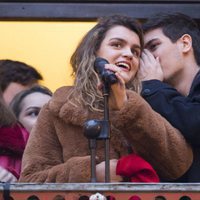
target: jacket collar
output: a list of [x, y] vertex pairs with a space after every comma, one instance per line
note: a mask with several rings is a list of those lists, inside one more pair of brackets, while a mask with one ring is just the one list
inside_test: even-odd
[[87, 109], [82, 106], [76, 106], [69, 103], [67, 99], [67, 96], [69, 93], [71, 87], [67, 86], [61, 88], [57, 91], [56, 92], [52, 98], [49, 103], [49, 107], [52, 112], [57, 116], [63, 120], [67, 123], [72, 123], [70, 124], [82, 126], [85, 122], [86, 120], [95, 119], [102, 119], [103, 117], [103, 113], [95, 112], [91, 112]]
[[200, 94], [200, 70], [199, 70], [194, 79], [192, 83], [192, 84], [188, 97], [192, 97], [197, 94]]

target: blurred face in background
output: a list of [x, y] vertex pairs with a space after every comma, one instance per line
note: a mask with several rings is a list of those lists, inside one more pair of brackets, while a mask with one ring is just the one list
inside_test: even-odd
[[9, 105], [12, 100], [16, 94], [17, 94], [22, 91], [27, 89], [31, 87], [29, 86], [25, 86], [21, 84], [13, 82], [11, 83], [10, 83], [3, 93], [3, 97], [7, 105]]
[[35, 123], [36, 123], [38, 115], [40, 111], [44, 104], [46, 104], [51, 98], [52, 97], [48, 95], [43, 93], [37, 92], [33, 92], [35, 93], [28, 94], [22, 101], [20, 105], [21, 110], [19, 116], [18, 120], [22, 123], [25, 128], [30, 132]]

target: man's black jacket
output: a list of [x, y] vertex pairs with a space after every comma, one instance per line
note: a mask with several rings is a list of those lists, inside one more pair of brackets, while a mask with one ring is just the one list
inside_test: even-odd
[[154, 80], [144, 81], [142, 84], [142, 89], [141, 94], [146, 101], [150, 104], [153, 109], [159, 113], [164, 117], [175, 127], [180, 130], [186, 139], [191, 145], [193, 149], [194, 155], [194, 160], [192, 165], [188, 171], [179, 179], [175, 182], [200, 182], [200, 72], [198, 72], [194, 79], [188, 96], [183, 96], [175, 89], [169, 85], [158, 80]]

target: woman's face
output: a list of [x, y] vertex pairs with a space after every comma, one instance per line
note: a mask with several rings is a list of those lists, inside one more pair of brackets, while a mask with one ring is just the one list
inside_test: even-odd
[[104, 39], [101, 44], [99, 49], [97, 52], [97, 56], [100, 57], [105, 58], [110, 64], [114, 64], [113, 72], [120, 72], [121, 75], [126, 83], [130, 81], [136, 74], [138, 70], [139, 66], [139, 62], [141, 53], [141, 49], [140, 40], [137, 34], [131, 30], [123, 26], [115, 26], [109, 30], [106, 34]]
[[18, 120], [22, 123], [25, 128], [30, 132], [37, 119], [38, 115], [40, 111], [40, 110], [44, 104], [48, 102], [51, 98], [49, 95], [38, 92], [34, 92], [26, 96], [22, 101], [20, 106], [21, 108], [21, 112], [20, 112]]

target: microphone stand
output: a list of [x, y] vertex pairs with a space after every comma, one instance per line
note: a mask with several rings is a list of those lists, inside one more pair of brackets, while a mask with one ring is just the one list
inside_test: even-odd
[[84, 133], [85, 137], [87, 137], [89, 141], [89, 148], [91, 152], [91, 182], [96, 182], [96, 140], [98, 137], [101, 131], [101, 124], [96, 120], [89, 120], [84, 123]]
[[91, 182], [94, 183], [96, 182], [96, 139], [89, 139], [89, 147], [91, 151]]
[[104, 119], [102, 120], [89, 120], [85, 122], [84, 127], [84, 134], [89, 140], [89, 147], [91, 151], [91, 182], [96, 182], [96, 140], [102, 140], [102, 138], [105, 142], [105, 149], [104, 153], [105, 159], [105, 182], [110, 182], [110, 158], [109, 154], [110, 148], [110, 131], [109, 114], [109, 110], [108, 101], [110, 85], [106, 82], [103, 87], [104, 107]]
[[105, 182], [110, 182], [110, 160], [109, 156], [110, 146], [110, 131], [109, 114], [109, 110], [108, 101], [110, 85], [107, 83], [105, 83], [103, 87], [104, 106], [104, 123], [106, 127], [105, 128], [105, 138], [104, 136], [105, 142]]

